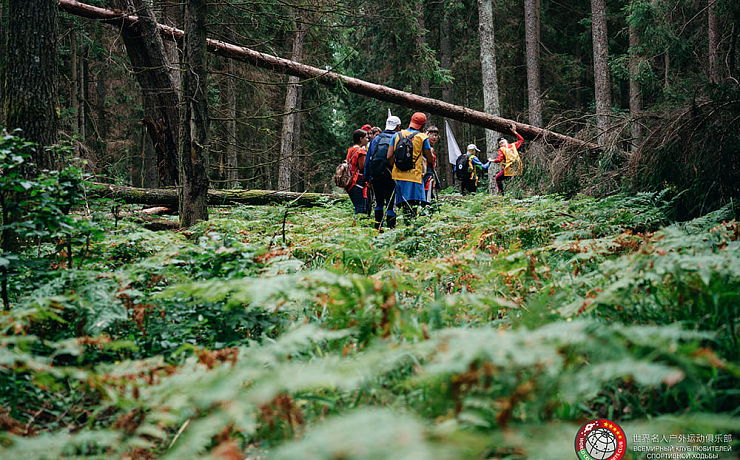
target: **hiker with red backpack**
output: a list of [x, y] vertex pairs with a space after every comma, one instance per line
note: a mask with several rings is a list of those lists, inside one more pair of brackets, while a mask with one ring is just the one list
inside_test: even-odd
[[405, 208], [410, 218], [416, 217], [416, 206], [423, 206], [427, 205], [426, 194], [422, 182], [422, 178], [426, 169], [426, 165], [432, 165], [434, 161], [428, 136], [421, 131], [426, 121], [425, 113], [417, 112], [412, 115], [408, 128], [395, 134], [391, 140], [387, 156], [389, 163], [393, 166], [392, 177], [395, 181], [396, 206]]
[[349, 172], [351, 179], [348, 184], [344, 187], [350, 197], [356, 214], [366, 213], [366, 196], [367, 191], [363, 173], [365, 164], [366, 150], [365, 150], [369, 137], [367, 131], [359, 129], [353, 132], [353, 146], [348, 149], [346, 158], [346, 162], [349, 167]]
[[380, 228], [384, 219], [384, 208], [386, 224], [389, 228], [394, 228], [396, 224], [395, 204], [392, 199], [395, 186], [391, 173], [391, 166], [387, 158], [387, 154], [391, 140], [396, 133], [400, 131], [401, 119], [396, 116], [389, 116], [386, 121], [385, 130], [374, 137], [370, 143], [365, 164], [364, 177], [374, 193], [374, 209], [375, 227]]

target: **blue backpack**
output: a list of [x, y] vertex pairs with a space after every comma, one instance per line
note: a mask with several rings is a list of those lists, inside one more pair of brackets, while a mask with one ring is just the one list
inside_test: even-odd
[[390, 181], [392, 179], [391, 174], [390, 164], [387, 158], [387, 154], [390, 144], [391, 138], [384, 135], [380, 134], [381, 137], [370, 160], [368, 169], [374, 183]]

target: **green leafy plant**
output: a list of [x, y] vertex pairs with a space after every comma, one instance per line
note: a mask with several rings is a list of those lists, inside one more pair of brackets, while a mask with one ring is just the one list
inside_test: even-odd
[[[103, 239], [93, 234], [85, 264], [61, 265], [46, 274], [28, 273], [23, 281], [34, 289], [17, 296], [15, 308], [0, 318], [0, 417], [8, 427], [0, 441], [8, 455], [29, 458], [222, 458], [226, 457], [295, 458], [377, 458], [389, 455], [438, 459], [495, 458], [565, 458], [572, 454], [572, 439], [584, 419], [604, 417], [617, 421], [630, 434], [645, 428], [649, 420], [666, 432], [735, 432], [740, 427], [734, 407], [738, 407], [737, 304], [736, 268], [738, 227], [730, 206], [689, 222], [671, 224], [673, 195], [668, 191], [596, 200], [580, 196], [568, 201], [556, 196], [522, 198], [473, 196], [444, 203], [405, 226], [379, 233], [371, 227], [358, 225], [347, 208], [331, 207], [292, 210], [283, 225], [283, 207], [217, 208], [213, 219], [182, 233], [150, 232], [124, 217]], [[41, 254], [47, 261], [58, 257], [50, 250]]]

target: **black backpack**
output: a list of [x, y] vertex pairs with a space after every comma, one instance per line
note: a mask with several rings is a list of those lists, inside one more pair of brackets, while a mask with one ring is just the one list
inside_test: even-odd
[[467, 181], [471, 180], [471, 174], [472, 172], [470, 166], [470, 153], [466, 153], [459, 156], [456, 161], [456, 168], [455, 172], [457, 177], [460, 181]]
[[380, 140], [376, 146], [367, 168], [374, 184], [385, 183], [391, 180], [391, 165], [388, 161], [388, 148], [391, 144], [391, 138], [379, 133]]
[[391, 174], [390, 165], [387, 157], [387, 153], [390, 145], [391, 137], [380, 134], [381, 137], [370, 160], [368, 169], [374, 183], [387, 182], [391, 180]]
[[402, 133], [401, 138], [397, 143], [394, 152], [394, 163], [397, 169], [401, 171], [407, 171], [413, 169], [417, 159], [414, 159], [413, 154], [413, 137], [419, 133], [414, 133], [404, 138]]

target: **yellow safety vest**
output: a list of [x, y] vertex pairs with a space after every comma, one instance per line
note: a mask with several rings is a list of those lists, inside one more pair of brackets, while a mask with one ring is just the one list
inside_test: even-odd
[[505, 157], [504, 176], [516, 176], [521, 175], [522, 171], [522, 163], [517, 149], [514, 144], [509, 144], [509, 148], [502, 147]]
[[[407, 171], [401, 171], [394, 165], [392, 172], [392, 176], [393, 180], [400, 180], [418, 183], [422, 183], [422, 178], [426, 168], [426, 160], [422, 158], [423, 156], [423, 143], [428, 137], [423, 133], [419, 132], [412, 140], [413, 146], [413, 157], [415, 161], [413, 168]], [[412, 133], [407, 130], [402, 130], [400, 134], [404, 137], [409, 137]], [[395, 147], [400, 140], [400, 135], [396, 140]]]

